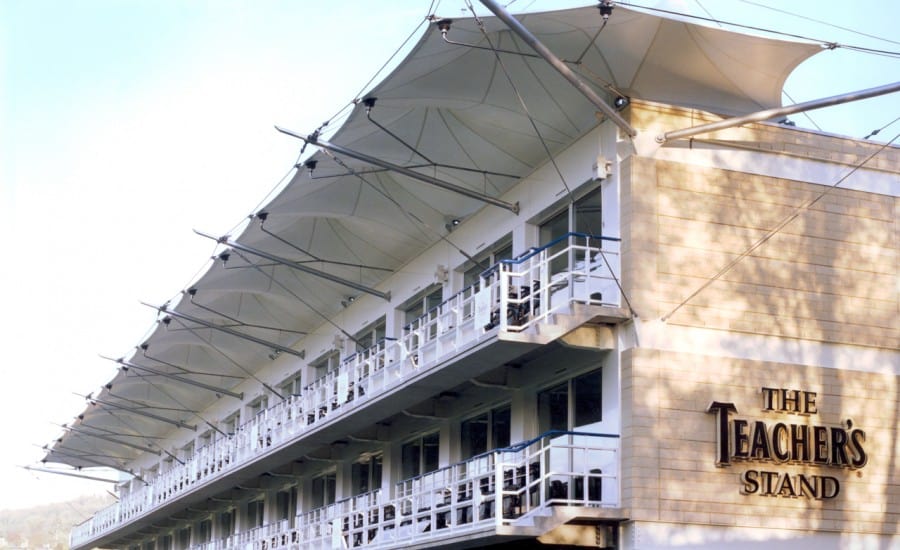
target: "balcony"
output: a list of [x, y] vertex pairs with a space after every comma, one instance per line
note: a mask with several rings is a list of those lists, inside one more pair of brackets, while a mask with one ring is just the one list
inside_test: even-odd
[[204, 550], [218, 550], [239, 545], [246, 549], [267, 550], [282, 548], [330, 549], [335, 548], [396, 548], [425, 543], [440, 544], [463, 538], [535, 535], [574, 518], [623, 519], [620, 509], [617, 471], [618, 435], [570, 432], [551, 432], [520, 445], [483, 454], [466, 461], [396, 484], [393, 498], [385, 498], [380, 490], [353, 497], [298, 515], [293, 526], [286, 520], [198, 546]]
[[628, 317], [619, 306], [620, 294], [613, 273], [618, 273], [618, 240], [573, 233], [513, 260], [506, 260], [482, 273], [480, 280], [406, 326], [398, 339], [387, 339], [342, 361], [340, 367], [240, 426], [234, 434], [219, 437], [208, 445], [197, 448], [188, 459], [146, 479], [146, 485], [122, 496], [119, 502], [72, 529], [70, 544], [74, 549], [107, 540], [118, 529], [150, 516], [203, 489], [213, 491], [217, 481], [224, 482], [228, 474], [269, 459], [311, 434], [350, 415], [353, 411], [379, 402], [422, 377], [452, 363], [453, 359], [488, 342], [505, 340], [541, 344], [591, 319], [622, 320]]

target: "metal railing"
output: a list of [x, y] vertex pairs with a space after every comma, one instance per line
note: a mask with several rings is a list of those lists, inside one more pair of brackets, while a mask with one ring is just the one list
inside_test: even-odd
[[620, 307], [621, 291], [617, 278], [619, 271], [619, 239], [572, 232], [562, 236], [542, 247], [534, 249], [519, 258], [501, 261], [496, 268], [500, 279], [500, 288], [490, 287], [498, 293], [493, 297], [493, 303], [500, 305], [492, 310], [491, 324], [498, 323], [501, 331], [522, 332], [539, 323], [552, 323], [552, 315], [571, 313], [574, 304]]
[[601, 507], [619, 507], [618, 466], [618, 435], [574, 432], [550, 432], [537, 438], [511, 448], [497, 450], [399, 483], [394, 486], [394, 499], [384, 499], [380, 491], [364, 494], [298, 515], [295, 528], [276, 537], [286, 542], [286, 547], [297, 546], [304, 548], [386, 548], [451, 537], [474, 531], [492, 531], [496, 533], [513, 533], [516, 527], [531, 525], [534, 518], [558, 506]]
[[439, 366], [442, 361], [504, 331], [520, 333], [539, 323], [552, 324], [555, 314], [569, 311], [572, 304], [618, 306], [620, 294], [613, 273], [618, 273], [618, 240], [575, 233], [570, 233], [542, 247], [534, 249], [514, 260], [505, 260], [482, 273], [477, 283], [461, 291], [406, 326], [399, 338], [382, 340], [372, 347], [344, 359], [338, 368], [241, 425], [234, 434], [216, 437], [210, 444], [198, 447], [184, 464], [173, 464], [166, 470], [147, 478], [147, 484], [121, 496], [119, 502], [101, 511], [72, 530], [69, 543], [76, 547], [187, 493], [197, 486], [210, 482], [334, 419], [404, 383], [421, 372]]

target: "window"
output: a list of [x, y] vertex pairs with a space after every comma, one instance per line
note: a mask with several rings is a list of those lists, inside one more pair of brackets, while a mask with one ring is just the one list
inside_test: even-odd
[[461, 447], [461, 458], [466, 459], [494, 449], [510, 446], [511, 414], [509, 405], [505, 405], [466, 420], [462, 422], [460, 427]]
[[225, 538], [235, 533], [235, 523], [236, 515], [232, 509], [224, 512], [219, 513], [217, 520], [218, 528], [218, 538]]
[[408, 324], [414, 321], [440, 305], [443, 301], [442, 294], [442, 287], [438, 286], [429, 289], [423, 294], [407, 303], [403, 309], [404, 315], [403, 324]]
[[158, 475], [160, 466], [158, 464], [144, 470], [144, 476], [143, 474], [144, 479], [149, 480], [153, 479]]
[[277, 520], [285, 520], [293, 518], [297, 512], [297, 487], [293, 486], [286, 490], [281, 491], [277, 491], [275, 500]]
[[212, 523], [210, 519], [205, 519], [200, 521], [198, 525], [198, 544], [204, 544], [210, 542], [212, 534]]
[[434, 432], [418, 438], [408, 443], [404, 444], [401, 448], [401, 478], [406, 479], [436, 470], [439, 465], [439, 432]]
[[335, 502], [336, 494], [336, 476], [334, 472], [321, 475], [316, 477], [311, 480], [312, 500], [312, 508], [316, 508], [328, 505]]
[[572, 385], [574, 393], [574, 428], [583, 427], [602, 421], [602, 403], [601, 394], [602, 380], [601, 373], [599, 369], [573, 379]]
[[510, 236], [506, 236], [475, 258], [476, 262], [469, 262], [473, 265], [465, 264], [468, 266], [463, 273], [463, 286], [466, 287], [473, 285], [479, 282], [479, 275], [488, 268], [505, 259], [511, 259], [513, 250]]
[[299, 371], [279, 385], [280, 392], [284, 398], [294, 395], [300, 395], [303, 389], [301, 374]]
[[267, 409], [267, 405], [268, 401], [267, 397], [263, 396], [256, 400], [251, 403], [248, 407], [249, 416], [252, 418], [262, 413]]
[[207, 430], [201, 434], [197, 439], [196, 449], [200, 449], [209, 445], [211, 441], [212, 437], [212, 430]]
[[183, 528], [178, 531], [178, 542], [179, 548], [187, 548], [191, 546], [191, 527], [189, 526]]
[[365, 456], [352, 465], [351, 474], [351, 479], [353, 495], [358, 495], [377, 490], [381, 488], [382, 482], [382, 456], [380, 453], [375, 455]]
[[540, 241], [543, 245], [569, 232], [575, 232], [596, 235], [601, 235], [601, 191], [598, 187], [568, 206], [562, 211], [545, 222], [540, 227]]
[[356, 353], [361, 352], [374, 346], [385, 338], [386, 334], [386, 322], [383, 315], [379, 320], [371, 324], [353, 336], [356, 343]]
[[542, 433], [553, 430], [568, 431], [587, 427], [602, 420], [601, 386], [602, 382], [600, 368], [538, 393], [538, 406], [539, 428]]
[[403, 316], [404, 328], [409, 329], [425, 328], [424, 332], [415, 334], [409, 342], [410, 349], [414, 349], [424, 342], [419, 341], [420, 335], [426, 341], [430, 340], [437, 335], [437, 323], [438, 307], [443, 302], [442, 287], [437, 286], [428, 289], [419, 296], [409, 301], [403, 308]]
[[172, 550], [172, 535], [161, 535], [157, 540], [157, 550]]
[[[602, 370], [596, 369], [538, 393], [538, 412], [539, 428], [542, 433], [552, 430], [588, 432], [602, 420], [601, 396], [602, 392]], [[590, 501], [599, 501], [602, 496], [603, 487], [601, 475], [615, 468], [610, 462], [610, 453], [590, 452], [583, 454], [567, 452], [563, 446], [551, 450], [546, 460], [549, 472], [557, 472], [550, 476], [547, 498], [584, 500], [585, 494]], [[588, 445], [596, 442], [586, 435], [567, 434], [554, 436], [552, 441], [565, 445]], [[576, 476], [561, 472], [583, 472]]]
[[264, 522], [264, 501], [260, 499], [249, 502], [247, 506], [247, 523], [249, 528], [261, 527]]
[[182, 447], [181, 452], [181, 460], [187, 460], [191, 459], [194, 453], [195, 448], [193, 440]]
[[313, 369], [315, 378], [318, 379], [323, 377], [332, 372], [336, 371], [340, 365], [340, 351], [335, 350], [325, 354], [314, 362], [310, 363], [310, 367]]
[[[601, 211], [601, 191], [598, 187], [568, 206], [564, 210], [543, 223], [540, 227], [539, 232], [540, 245], [544, 246], [562, 237], [569, 232], [575, 232], [593, 235], [600, 235], [602, 226]], [[564, 270], [568, 264], [567, 257], [560, 256], [551, 261], [551, 272], [556, 273]], [[568, 243], [564, 241], [552, 246], [548, 251], [549, 255], [554, 255], [565, 249]]]
[[229, 416], [225, 418], [222, 422], [222, 429], [226, 434], [231, 435], [235, 434], [240, 425], [240, 411], [236, 411], [236, 412]]

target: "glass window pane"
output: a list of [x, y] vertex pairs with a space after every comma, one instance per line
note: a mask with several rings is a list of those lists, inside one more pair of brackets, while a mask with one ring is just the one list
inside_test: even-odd
[[461, 452], [463, 460], [487, 451], [488, 435], [488, 414], [486, 413], [465, 421], [461, 423]]
[[205, 543], [210, 541], [211, 533], [211, 520], [206, 520], [200, 521], [198, 532], [198, 536], [201, 543]]
[[331, 504], [335, 502], [336, 496], [336, 474], [327, 474], [325, 477], [325, 504]]
[[539, 238], [542, 246], [564, 235], [569, 231], [568, 216], [568, 208], [541, 225]]
[[434, 308], [440, 305], [442, 301], [442, 289], [438, 288], [427, 296], [425, 300], [425, 312], [429, 311]]
[[423, 472], [425, 473], [437, 470], [439, 465], [439, 434], [436, 432], [423, 437]]
[[508, 405], [492, 411], [491, 420], [491, 436], [493, 449], [509, 447], [511, 442], [511, 410]]
[[178, 538], [179, 540], [179, 546], [182, 548], [186, 548], [190, 546], [191, 536], [191, 527], [189, 526], [179, 530]]
[[364, 332], [355, 336], [356, 344], [356, 351], [358, 352], [367, 349], [373, 345], [372, 333], [368, 332]]
[[489, 251], [479, 254], [476, 258], [477, 262], [464, 272], [463, 282], [463, 286], [467, 287], [472, 285], [479, 281], [479, 275], [486, 270], [501, 260], [512, 258], [512, 250], [511, 237], [508, 235], [497, 242]]
[[311, 499], [313, 508], [317, 508], [323, 506], [325, 503], [325, 482], [322, 476], [311, 479], [312, 491]]
[[498, 250], [494, 253], [493, 263], [499, 262], [501, 260], [508, 259], [512, 259], [512, 253], [513, 249], [511, 243]]
[[353, 494], [357, 495], [368, 492], [370, 483], [369, 476], [369, 463], [367, 461], [354, 463], [351, 470], [351, 481]]
[[277, 517], [279, 520], [288, 519], [290, 516], [290, 491], [280, 491], [276, 493], [276, 503]]
[[401, 449], [401, 475], [402, 479], [406, 479], [414, 477], [421, 473], [420, 466], [420, 441], [418, 440], [403, 445]]
[[574, 380], [573, 387], [575, 402], [575, 427], [582, 427], [602, 420], [601, 386], [602, 382], [601, 371], [597, 370], [578, 377]]
[[[540, 226], [540, 246], [544, 246], [562, 237], [569, 232], [569, 211], [567, 208]], [[568, 260], [565, 254], [560, 254], [565, 250], [568, 245], [567, 239], [563, 240], [548, 248], [547, 252], [548, 257], [552, 258], [550, 262], [550, 269], [553, 274], [561, 272], [565, 270], [568, 264]]]
[[382, 485], [382, 481], [383, 459], [382, 455], [378, 455], [372, 458], [372, 464], [371, 485], [370, 490], [374, 491], [380, 489]]
[[597, 188], [575, 202], [574, 217], [574, 231], [594, 235], [601, 235], [602, 231], [601, 218], [601, 189]]
[[542, 433], [553, 430], [565, 431], [569, 429], [568, 424], [568, 384], [564, 383], [539, 393], [538, 398], [539, 428]]

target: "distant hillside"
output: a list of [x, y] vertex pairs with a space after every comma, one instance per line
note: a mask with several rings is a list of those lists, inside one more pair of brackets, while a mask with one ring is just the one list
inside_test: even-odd
[[94, 512], [115, 502], [111, 495], [92, 495], [70, 501], [14, 510], [0, 510], [0, 550], [13, 549], [38, 549], [65, 550], [69, 548], [68, 539], [72, 526], [82, 522], [92, 516]]

